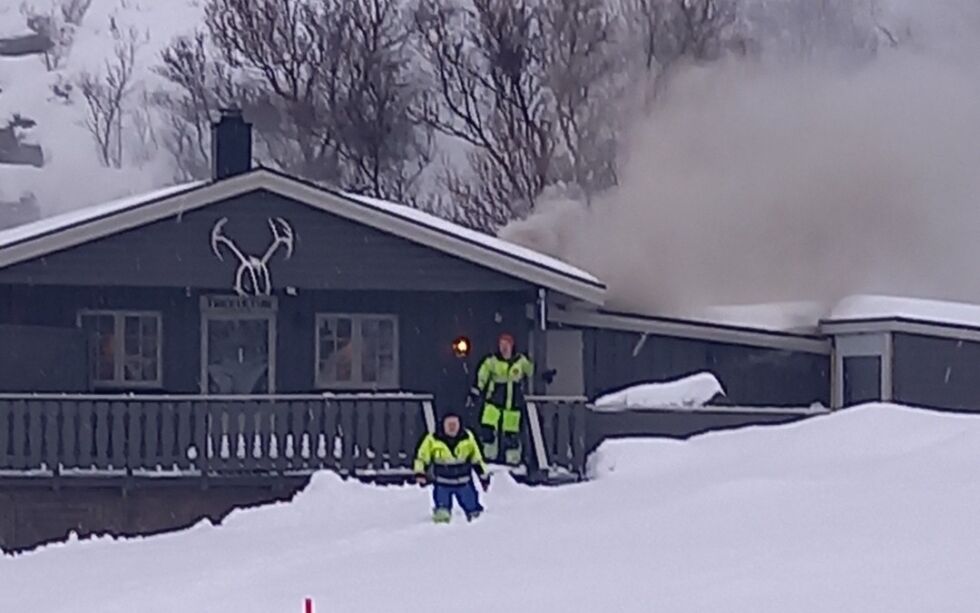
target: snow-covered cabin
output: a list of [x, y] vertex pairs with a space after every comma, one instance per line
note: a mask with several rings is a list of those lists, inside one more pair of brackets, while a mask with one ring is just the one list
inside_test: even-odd
[[[0, 514], [0, 546], [24, 546], [63, 536], [68, 528], [136, 533], [186, 526], [205, 516], [220, 518], [232, 507], [286, 498], [315, 470], [326, 468], [368, 479], [405, 475], [419, 437], [443, 411], [460, 411], [479, 361], [503, 331], [510, 332], [542, 371], [557, 369], [553, 383], [535, 379], [525, 447], [527, 468], [548, 479], [564, 471], [582, 477], [588, 451], [606, 436], [652, 434], [683, 436], [718, 427], [795, 420], [821, 410], [880, 398], [942, 408], [972, 409], [979, 394], [980, 307], [879, 299], [844, 302], [821, 322], [790, 309], [725, 308], [688, 320], [607, 309], [603, 280], [561, 261], [405, 206], [345, 193], [264, 168], [251, 168], [251, 129], [239, 114], [229, 113], [214, 127], [211, 178], [110, 202], [0, 231], [0, 501], [17, 512]], [[709, 372], [721, 391], [673, 406], [635, 406], [664, 394], [619, 394], [626, 406], [588, 410], [586, 401], [634, 386], [683, 378]], [[129, 492], [124, 500], [105, 496], [107, 481]], [[68, 477], [91, 487], [58, 488]]]

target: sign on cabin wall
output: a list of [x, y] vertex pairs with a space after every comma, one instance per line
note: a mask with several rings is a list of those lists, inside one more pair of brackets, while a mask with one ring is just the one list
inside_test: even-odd
[[224, 227], [228, 221], [228, 217], [222, 217], [213, 226], [210, 234], [212, 251], [220, 261], [224, 261], [223, 251], [230, 252], [238, 261], [232, 288], [239, 296], [270, 296], [273, 288], [270, 265], [275, 254], [282, 248], [287, 261], [293, 254], [295, 234], [291, 225], [281, 217], [269, 218], [268, 223], [272, 236], [271, 241], [265, 251], [261, 255], [246, 254], [231, 237], [225, 234]]

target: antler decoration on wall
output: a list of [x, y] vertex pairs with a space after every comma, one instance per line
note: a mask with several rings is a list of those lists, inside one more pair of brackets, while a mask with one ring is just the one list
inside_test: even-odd
[[269, 265], [274, 255], [281, 247], [285, 248], [285, 259], [291, 258], [293, 252], [295, 234], [289, 223], [281, 217], [269, 218], [268, 222], [273, 239], [261, 257], [245, 254], [232, 239], [224, 233], [224, 227], [229, 218], [224, 217], [217, 221], [211, 230], [211, 248], [220, 261], [224, 261], [221, 249], [222, 245], [237, 258], [239, 263], [235, 276], [233, 288], [238, 295], [269, 296], [272, 290], [272, 283]]

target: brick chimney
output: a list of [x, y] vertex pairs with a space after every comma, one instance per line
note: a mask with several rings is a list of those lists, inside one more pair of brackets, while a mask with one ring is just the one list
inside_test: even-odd
[[219, 180], [247, 172], [251, 169], [252, 153], [252, 125], [244, 120], [241, 109], [235, 108], [220, 109], [220, 120], [212, 125], [211, 134], [211, 149], [212, 179]]

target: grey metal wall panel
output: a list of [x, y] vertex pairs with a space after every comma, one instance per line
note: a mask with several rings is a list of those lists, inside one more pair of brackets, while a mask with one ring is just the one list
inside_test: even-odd
[[199, 210], [0, 270], [0, 283], [150, 286], [231, 289], [238, 261], [226, 247], [222, 247], [223, 262], [211, 250], [211, 232], [220, 218], [229, 218], [222, 230], [246, 255], [263, 255], [273, 240], [268, 220], [281, 216], [294, 230], [294, 252], [289, 260], [280, 248], [268, 262], [274, 288], [290, 286], [307, 289], [396, 290], [441, 290], [446, 291], [530, 289], [526, 283], [419, 244], [357, 224], [267, 192], [255, 192]]
[[585, 348], [586, 391], [592, 397], [641, 382], [669, 380], [702, 371], [714, 372], [726, 389], [728, 402], [739, 405], [806, 406], [816, 402], [828, 405], [830, 392], [830, 357], [823, 355], [652, 335], [603, 329], [587, 330]]
[[901, 333], [893, 335], [893, 385], [895, 401], [906, 404], [951, 410], [980, 411], [980, 343]]

